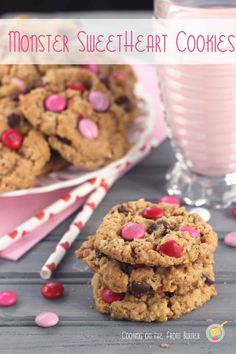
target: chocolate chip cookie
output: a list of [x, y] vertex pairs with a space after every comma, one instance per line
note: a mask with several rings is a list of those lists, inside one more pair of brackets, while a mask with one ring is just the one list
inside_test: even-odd
[[166, 267], [183, 264], [192, 263], [199, 259], [206, 258], [208, 254], [213, 253], [217, 245], [217, 236], [210, 225], [205, 222], [198, 214], [189, 214], [185, 208], [174, 205], [151, 203], [142, 199], [137, 201], [124, 203], [115, 207], [106, 215], [96, 233], [95, 246], [104, 254], [118, 261], [133, 264], [143, 264], [149, 266], [157, 266]]
[[[96, 90], [88, 91], [84, 94], [84, 88], [78, 87], [79, 83], [69, 84], [65, 90], [61, 91], [50, 84], [38, 89], [33, 90], [28, 94], [21, 96], [21, 110], [30, 123], [36, 128], [48, 136], [48, 141], [52, 148], [56, 151], [67, 161], [72, 164], [81, 168], [94, 169], [105, 165], [123, 156], [128, 150], [130, 146], [124, 130], [121, 126], [120, 113], [116, 106], [111, 104], [109, 97], [104, 92]], [[97, 82], [93, 88], [97, 87]]]
[[85, 241], [76, 253], [76, 257], [82, 259], [87, 264], [91, 271], [100, 275], [103, 283], [106, 286], [114, 292], [126, 292], [128, 291], [135, 296], [138, 297], [147, 292], [163, 292], [172, 295], [179, 295], [184, 294], [196, 288], [202, 287], [206, 283], [214, 284], [213, 259], [213, 255], [209, 254], [207, 258], [191, 263], [183, 265], [167, 267], [163, 268], [159, 267], [149, 267], [141, 264], [137, 265], [133, 265], [126, 263], [117, 261], [105, 255], [96, 248], [94, 246], [96, 236], [90, 236], [87, 241]]
[[30, 126], [20, 111], [16, 101], [8, 98], [0, 99], [0, 192], [4, 192], [18, 189], [31, 187], [35, 185], [36, 180], [36, 176], [40, 175], [43, 169], [50, 157], [50, 150], [48, 144], [42, 134]]
[[103, 284], [101, 276], [99, 274], [95, 274], [92, 279], [93, 294], [95, 301], [97, 310], [100, 312], [110, 314], [112, 319], [123, 319], [135, 321], [139, 321], [152, 322], [152, 321], [163, 322], [168, 320], [177, 318], [187, 313], [197, 309], [217, 294], [213, 285], [204, 285], [191, 291], [190, 291], [183, 295], [176, 295], [170, 296], [163, 293], [148, 292], [138, 297], [135, 296], [129, 292], [125, 293], [114, 293]]

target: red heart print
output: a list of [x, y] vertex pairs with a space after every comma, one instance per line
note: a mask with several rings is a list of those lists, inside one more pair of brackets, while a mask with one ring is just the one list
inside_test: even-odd
[[35, 217], [40, 220], [42, 220], [44, 218], [45, 214], [44, 212], [40, 212], [36, 214]]
[[79, 196], [76, 197], [76, 202], [81, 200], [81, 197]]
[[57, 266], [56, 265], [55, 263], [50, 263], [52, 264], [47, 264], [46, 267], [52, 272], [54, 272], [55, 271]]
[[50, 213], [49, 215], [49, 219], [53, 218], [55, 215], [54, 213]]
[[95, 183], [97, 179], [98, 178], [93, 178], [89, 180], [88, 179], [88, 183], [93, 184], [91, 185], [95, 184]]
[[105, 190], [106, 191], [110, 190], [109, 189], [109, 186], [107, 182], [104, 180], [102, 180], [101, 184], [101, 188], [102, 186]]
[[80, 231], [83, 227], [83, 223], [80, 221], [74, 224]]
[[66, 195], [62, 198], [65, 202], [67, 202], [71, 199], [71, 195], [70, 194], [68, 194]]
[[96, 206], [94, 202], [89, 202], [86, 204], [90, 207], [91, 207], [92, 210], [95, 210]]
[[66, 250], [67, 252], [70, 247], [70, 243], [68, 242], [63, 242], [65, 243], [60, 243], [60, 245], [63, 249], [64, 247], [65, 252]]
[[28, 233], [25, 229], [22, 233], [22, 237], [26, 236]]
[[140, 152], [141, 152], [145, 151], [146, 147], [146, 145], [144, 145], [140, 148]]
[[13, 231], [11, 231], [8, 235], [13, 239], [17, 236], [18, 232], [15, 230]]

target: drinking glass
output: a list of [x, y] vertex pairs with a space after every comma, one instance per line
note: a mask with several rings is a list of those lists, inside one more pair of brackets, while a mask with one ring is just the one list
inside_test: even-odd
[[[167, 176], [169, 194], [181, 197], [187, 204], [199, 206], [205, 204], [218, 208], [224, 208], [236, 200], [236, 64], [223, 64], [180, 65], [159, 65], [158, 69], [161, 93], [164, 104], [165, 114], [171, 140], [176, 154], [177, 162]], [[236, 1], [230, 0], [155, 0], [154, 9], [155, 17], [165, 19], [183, 18], [188, 19], [195, 18], [236, 19]]]

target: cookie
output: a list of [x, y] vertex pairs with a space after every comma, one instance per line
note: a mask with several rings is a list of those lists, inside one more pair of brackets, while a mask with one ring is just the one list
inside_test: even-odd
[[208, 258], [201, 261], [197, 260], [196, 262], [183, 265], [167, 267], [163, 268], [159, 267], [148, 267], [144, 265], [130, 265], [130, 264], [117, 261], [105, 255], [94, 247], [95, 240], [95, 236], [90, 236], [87, 241], [85, 241], [76, 253], [76, 257], [81, 259], [85, 262], [92, 272], [98, 273], [101, 277], [103, 284], [113, 291], [116, 292], [125, 292], [129, 291], [135, 296], [147, 292], [163, 292], [171, 294], [175, 293], [179, 295], [184, 294], [196, 288], [202, 287], [206, 283], [214, 283], [213, 260], [213, 255], [208, 255]]
[[130, 146], [124, 131], [120, 125], [120, 111], [116, 109], [113, 105], [109, 106], [109, 97], [99, 91], [95, 91], [87, 92], [88, 99], [84, 96], [80, 90], [69, 87], [63, 91], [56, 90], [56, 86], [52, 88], [47, 86], [33, 90], [29, 94], [21, 96], [21, 109], [25, 116], [31, 124], [45, 134], [49, 136], [48, 140], [51, 147], [61, 155], [61, 157], [70, 163], [81, 168], [90, 169], [95, 169], [120, 158], [129, 150]]
[[51, 157], [42, 170], [41, 175], [46, 175], [51, 173], [58, 172], [65, 169], [69, 166], [69, 163], [65, 160], [56, 152], [52, 150], [51, 151]]
[[123, 110], [126, 115], [126, 122], [127, 126], [131, 126], [139, 114], [138, 102], [137, 98], [135, 94], [135, 87], [137, 80], [135, 73], [130, 65], [100, 65], [99, 67], [98, 76], [100, 80], [107, 88], [112, 94], [114, 98], [115, 103]]
[[[125, 65], [98, 65], [98, 74], [95, 74], [89, 70], [85, 70], [87, 66], [62, 66], [61, 68], [55, 67], [50, 70], [50, 66], [44, 68], [45, 72], [43, 80], [54, 89], [58, 89], [62, 90], [69, 86], [84, 85], [86, 89], [84, 92], [84, 96], [88, 96], [88, 91], [101, 91], [107, 94], [110, 100], [112, 109], [116, 106], [116, 110], [120, 110], [120, 120], [125, 127], [129, 127], [139, 115], [138, 100], [135, 94], [136, 77], [131, 66]], [[41, 66], [39, 70], [43, 70]]]
[[108, 64], [104, 65], [99, 65], [98, 72], [98, 76], [101, 81], [107, 86], [116, 97], [120, 96], [125, 92], [132, 92], [137, 82], [137, 78], [135, 73], [131, 65], [127, 65], [123, 64], [121, 65], [111, 64]]
[[20, 93], [24, 93], [34, 87], [40, 86], [42, 83], [41, 77], [35, 65], [0, 65], [0, 98], [11, 96], [15, 96], [15, 100]]
[[164, 322], [168, 320], [178, 318], [185, 314], [197, 309], [217, 294], [216, 290], [213, 285], [204, 285], [189, 292], [183, 295], [176, 295], [174, 294], [170, 297], [169, 295], [157, 293], [148, 293], [138, 298], [129, 293], [114, 293], [105, 287], [100, 276], [96, 273], [92, 279], [93, 294], [97, 310], [100, 312], [109, 314], [113, 320], [124, 319], [134, 321], [141, 321], [150, 322], [154, 321], [159, 322]]
[[217, 236], [210, 225], [205, 222], [198, 214], [191, 214], [183, 207], [175, 206], [177, 205], [151, 203], [142, 199], [137, 201], [129, 202], [113, 207], [111, 211], [106, 215], [96, 233], [95, 246], [97, 248], [106, 255], [121, 262], [133, 264], [141, 264], [149, 266], [156, 266], [167, 267], [176, 265], [192, 263], [199, 259], [206, 258], [208, 254], [213, 254], [217, 245]]
[[42, 134], [31, 127], [20, 112], [17, 102], [8, 98], [0, 99], [0, 192], [10, 191], [34, 186], [36, 181], [36, 176], [40, 175], [43, 169], [50, 157], [50, 150], [48, 144]]

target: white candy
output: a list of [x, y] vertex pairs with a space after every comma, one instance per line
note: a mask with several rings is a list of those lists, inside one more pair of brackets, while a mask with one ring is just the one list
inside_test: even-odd
[[193, 208], [189, 211], [192, 215], [192, 213], [195, 213], [199, 215], [203, 218], [203, 220], [207, 222], [210, 219], [211, 215], [209, 211], [209, 210], [206, 209], [202, 207], [195, 207], [197, 208]]

